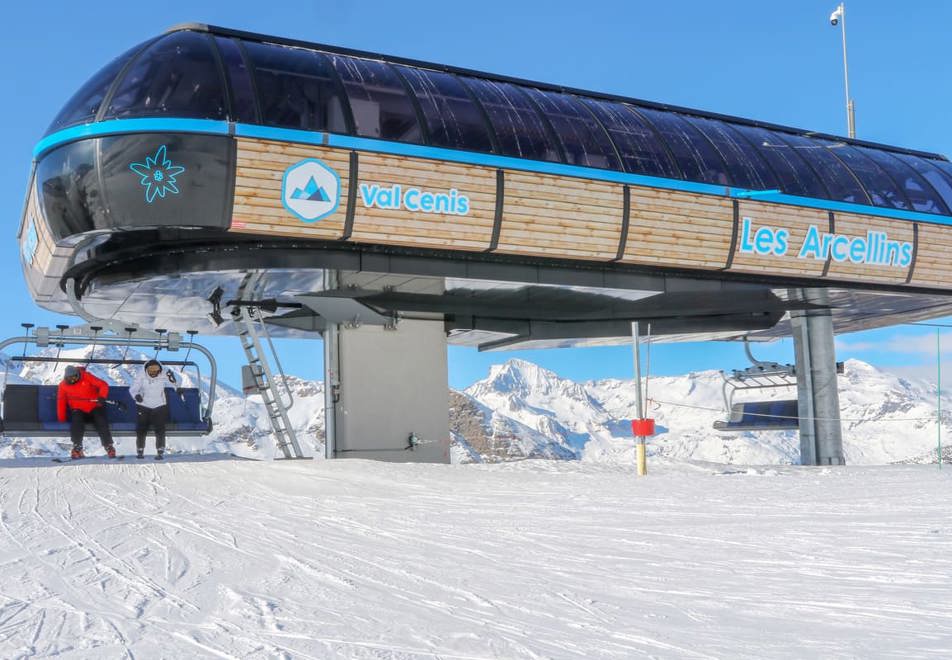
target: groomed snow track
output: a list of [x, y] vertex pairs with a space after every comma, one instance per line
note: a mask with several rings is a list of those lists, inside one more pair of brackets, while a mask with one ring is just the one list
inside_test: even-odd
[[357, 461], [267, 463], [238, 461], [222, 456], [177, 457], [164, 464], [127, 458], [123, 463], [58, 465], [44, 458], [3, 461], [0, 471], [0, 657], [386, 658], [765, 657], [946, 657], [952, 642], [952, 532], [948, 508], [952, 471], [928, 466], [763, 469], [656, 463], [649, 478], [637, 480], [629, 468], [551, 461], [459, 466], [392, 464]]

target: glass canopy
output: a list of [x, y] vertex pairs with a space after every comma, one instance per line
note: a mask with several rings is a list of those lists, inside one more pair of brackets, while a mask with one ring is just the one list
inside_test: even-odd
[[96, 73], [68, 102], [49, 126], [50, 133], [81, 123], [131, 117], [181, 117], [216, 119], [359, 136], [757, 190], [777, 190], [792, 195], [946, 215], [952, 215], [952, 163], [899, 149], [881, 148], [743, 120], [572, 91], [443, 67], [333, 51], [326, 47], [273, 43], [274, 39], [207, 29], [178, 29], [129, 50]]

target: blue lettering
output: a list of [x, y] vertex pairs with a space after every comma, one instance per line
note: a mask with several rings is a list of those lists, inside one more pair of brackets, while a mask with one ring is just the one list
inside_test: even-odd
[[407, 188], [404, 193], [402, 185], [395, 185], [387, 187], [376, 184], [360, 184], [359, 189], [361, 197], [365, 206], [396, 210], [403, 208], [412, 212], [439, 213], [446, 213], [460, 215], [468, 215], [471, 205], [469, 198], [454, 189], [444, 193], [427, 192], [416, 187]]
[[832, 239], [830, 251], [833, 259], [838, 262], [844, 262], [847, 258], [847, 249], [850, 241], [848, 237], [843, 235], [837, 235]]
[[754, 253], [754, 247], [750, 235], [752, 222], [750, 218], [744, 216], [742, 224], [742, 230], [740, 248], [741, 253]]
[[446, 194], [436, 194], [435, 197], [435, 212], [446, 213], [450, 212], [451, 208], [451, 203], [450, 195]]
[[859, 264], [864, 263], [867, 247], [867, 243], [865, 239], [861, 238], [854, 238], [850, 241], [849, 250], [849, 259], [852, 263]]
[[420, 195], [420, 190], [415, 188], [409, 188], [404, 197], [404, 205], [407, 210], [414, 211], [419, 211], [419, 203], [418, 199]]
[[830, 255], [831, 245], [834, 235], [832, 234], [824, 233], [822, 237], [822, 242], [821, 249], [819, 254], [818, 259], [826, 260]]
[[900, 245], [898, 241], [888, 241], [886, 242], [884, 263], [888, 265], [900, 265]]
[[395, 203], [395, 188], [386, 188], [379, 191], [378, 196], [377, 195], [378, 204], [381, 208], [390, 209], [399, 208]]
[[812, 257], [814, 259], [825, 259], [825, 256], [821, 256], [820, 238], [818, 230], [815, 225], [811, 225], [808, 230], [802, 246], [798, 254], [798, 258]]
[[788, 241], [789, 237], [789, 231], [785, 229], [781, 229], [776, 232], [776, 241], [774, 249], [774, 254], [777, 256], [783, 256], [787, 254], [789, 243]]
[[901, 249], [901, 255], [897, 265], [901, 267], [908, 267], [912, 262], [912, 253], [913, 245], [907, 242], [902, 244]]
[[767, 227], [758, 228], [754, 238], [755, 248], [758, 254], [765, 255], [771, 252], [773, 241], [773, 230]]
[[376, 197], [380, 186], [375, 185], [361, 184], [360, 189], [361, 195], [365, 206], [370, 207], [374, 206], [376, 201]]

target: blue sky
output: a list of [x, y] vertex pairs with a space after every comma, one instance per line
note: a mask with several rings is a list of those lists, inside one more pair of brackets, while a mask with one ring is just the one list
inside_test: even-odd
[[[0, 116], [6, 128], [6, 156], [0, 163], [0, 208], [6, 212], [7, 239], [0, 244], [0, 296], [5, 312], [0, 318], [0, 335], [17, 334], [21, 320], [51, 325], [62, 320], [37, 308], [25, 291], [14, 238], [27, 182], [31, 149], [61, 105], [89, 75], [126, 48], [180, 22], [202, 22], [433, 61], [737, 115], [838, 134], [846, 133], [840, 35], [828, 22], [835, 0], [800, 0], [796, 2], [668, 0], [662, 3], [638, 0], [449, 2], [437, 0], [251, 2], [246, 0], [149, 3], [103, 0], [81, 4], [57, 1], [7, 3], [4, 13], [8, 28], [1, 42], [5, 98]], [[857, 0], [847, 3], [852, 94], [856, 101], [858, 137], [952, 155], [952, 135], [946, 121], [952, 101], [947, 48], [952, 2]], [[460, 388], [486, 375], [489, 365], [515, 356], [530, 359], [571, 378], [631, 377], [630, 349], [616, 348], [480, 353], [468, 349], [450, 348], [450, 384]], [[935, 370], [934, 329], [894, 328], [840, 337], [838, 358], [855, 358], [930, 378]], [[665, 374], [742, 366], [742, 348], [724, 343], [655, 346], [652, 371]], [[320, 342], [280, 342], [283, 360], [298, 376], [321, 378]], [[234, 338], [207, 342], [222, 356], [224, 380], [237, 382], [241, 354]], [[790, 340], [763, 347], [758, 353], [771, 359], [793, 360]]]

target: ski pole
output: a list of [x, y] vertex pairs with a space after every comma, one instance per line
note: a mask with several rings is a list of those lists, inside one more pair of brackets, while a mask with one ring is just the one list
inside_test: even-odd
[[[128, 408], [124, 401], [102, 398], [102, 403], [118, 407], [120, 411], [124, 411]], [[78, 401], [93, 402], [99, 403], [101, 399], [95, 398], [82, 398], [70, 397], [70, 400], [74, 401]]]

